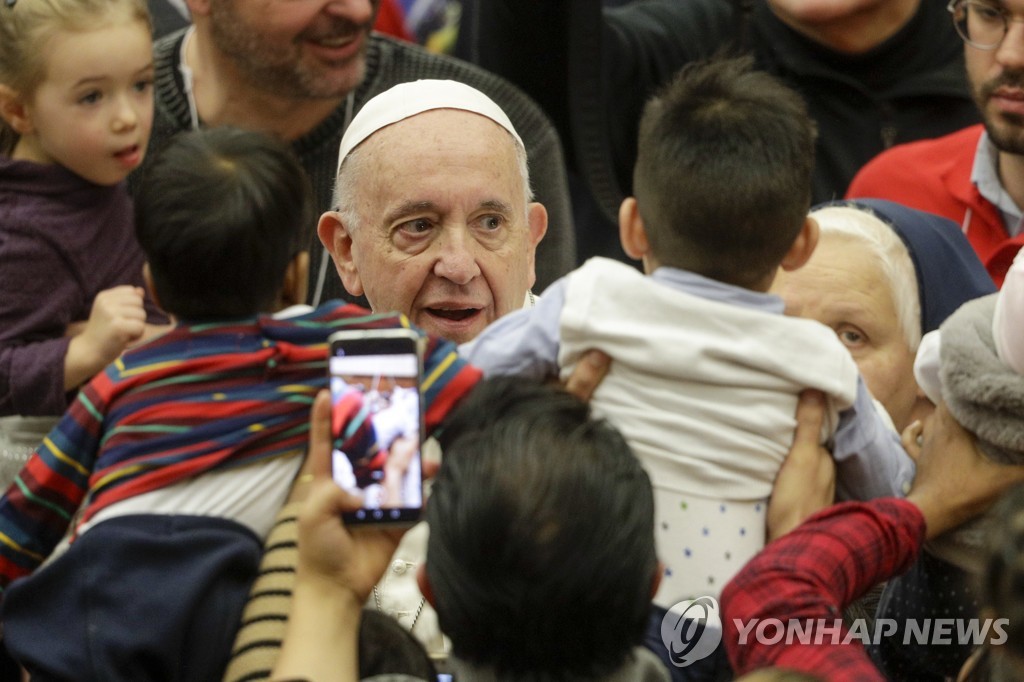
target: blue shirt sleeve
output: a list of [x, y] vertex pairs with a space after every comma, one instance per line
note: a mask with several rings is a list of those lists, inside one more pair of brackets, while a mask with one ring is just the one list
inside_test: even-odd
[[898, 434], [883, 420], [876, 410], [874, 402], [862, 378], [858, 378], [857, 393], [853, 407], [840, 412], [838, 426], [834, 437], [833, 454], [837, 467], [837, 500], [866, 500], [881, 497], [905, 497], [915, 473], [915, 464], [903, 448]]
[[563, 278], [550, 285], [534, 307], [519, 310], [504, 316], [490, 325], [475, 339], [459, 346], [459, 355], [483, 371], [485, 376], [500, 375], [523, 375], [537, 380], [554, 376], [558, 374], [559, 332], [560, 316], [564, 305], [567, 281]]

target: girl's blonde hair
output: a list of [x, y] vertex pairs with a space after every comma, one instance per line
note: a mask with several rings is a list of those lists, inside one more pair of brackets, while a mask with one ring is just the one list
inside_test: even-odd
[[[106, 25], [114, 15], [142, 21], [147, 27], [151, 27], [150, 17], [145, 0], [17, 0], [10, 6], [5, 0], [0, 3], [0, 82], [25, 97], [30, 96], [42, 82], [46, 73], [46, 42], [58, 31], [87, 31]], [[0, 118], [0, 154], [11, 154], [19, 136], [6, 121]]]

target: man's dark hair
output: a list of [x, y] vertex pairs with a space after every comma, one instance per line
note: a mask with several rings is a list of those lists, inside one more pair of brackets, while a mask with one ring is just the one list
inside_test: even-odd
[[135, 195], [137, 237], [149, 264], [157, 296], [165, 311], [186, 320], [230, 319], [268, 312], [280, 292], [288, 262], [307, 247], [314, 221], [310, 187], [305, 172], [286, 144], [261, 133], [221, 127], [176, 135], [145, 171]]
[[433, 589], [441, 629], [450, 636], [456, 657], [494, 670], [497, 675], [565, 676], [606, 674], [625, 664], [633, 647], [640, 643], [650, 611], [652, 585], [658, 568], [653, 532], [653, 497], [650, 481], [619, 432], [605, 421], [592, 419], [587, 405], [559, 389], [518, 378], [500, 378], [483, 381], [445, 422], [439, 441], [445, 455], [426, 510], [431, 531], [425, 568]]
[[383, 613], [370, 609], [364, 609], [361, 616], [358, 644], [359, 679], [364, 679], [379, 676], [408, 676], [412, 678], [424, 680], [436, 680], [437, 674], [435, 667], [421, 642], [393, 618]]
[[634, 192], [654, 257], [660, 264], [681, 268], [727, 283], [750, 287], [775, 270], [798, 234], [809, 210], [816, 129], [800, 96], [769, 74], [754, 70], [751, 58], [720, 59], [688, 65], [646, 104], [640, 125], [637, 162], [634, 171]]

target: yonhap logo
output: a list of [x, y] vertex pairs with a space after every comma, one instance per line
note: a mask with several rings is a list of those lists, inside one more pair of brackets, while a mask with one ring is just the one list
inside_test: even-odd
[[663, 618], [661, 626], [662, 640], [668, 650], [671, 662], [678, 667], [686, 667], [711, 655], [718, 647], [722, 639], [722, 626], [718, 601], [712, 597], [705, 596], [697, 599], [680, 602], [672, 606]]

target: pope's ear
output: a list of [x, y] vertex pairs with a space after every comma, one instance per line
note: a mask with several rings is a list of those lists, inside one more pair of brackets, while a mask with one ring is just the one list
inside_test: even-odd
[[330, 254], [334, 263], [339, 276], [346, 290], [353, 296], [363, 295], [364, 291], [354, 257], [354, 247], [350, 227], [345, 222], [341, 213], [334, 211], [328, 211], [321, 216], [317, 228], [318, 235], [324, 247]]

